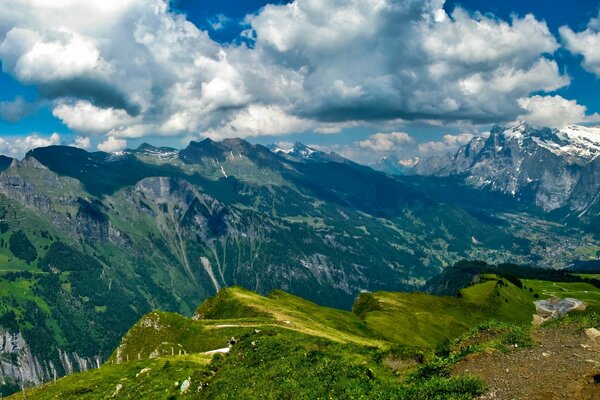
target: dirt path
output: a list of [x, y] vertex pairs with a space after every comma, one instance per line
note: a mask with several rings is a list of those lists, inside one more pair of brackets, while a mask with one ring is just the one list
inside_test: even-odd
[[[534, 336], [537, 345], [527, 349], [516, 349], [507, 353], [495, 352], [478, 354], [458, 363], [452, 374], [469, 374], [481, 377], [486, 383], [491, 391], [480, 399], [537, 399], [542, 400], [556, 399], [591, 400], [600, 399], [600, 338], [592, 339], [582, 332], [573, 327], [561, 327], [557, 328], [540, 328]], [[598, 373], [598, 383], [593, 379]]]

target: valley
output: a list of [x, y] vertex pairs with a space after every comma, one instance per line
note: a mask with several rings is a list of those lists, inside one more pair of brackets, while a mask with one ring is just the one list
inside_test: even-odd
[[[276, 288], [325, 306], [350, 310], [360, 292], [410, 292], [422, 290], [447, 267], [465, 259], [524, 264], [550, 268], [593, 262], [598, 245], [594, 236], [581, 227], [566, 225], [562, 219], [514, 197], [474, 188], [454, 177], [394, 176], [378, 172], [334, 154], [299, 146], [297, 151], [279, 152], [235, 138], [217, 142], [208, 139], [179, 150], [144, 145], [118, 154], [96, 153], [65, 146], [54, 146], [32, 150], [23, 160], [12, 160], [0, 173], [0, 323], [5, 333], [0, 368], [6, 381], [0, 389], [3, 394], [106, 363], [128, 329], [144, 315], [156, 309], [192, 317], [196, 305], [227, 287], [238, 286], [266, 295]], [[438, 300], [414, 293], [407, 298], [385, 298], [396, 314], [408, 308], [422, 309], [420, 325], [413, 325], [421, 335], [408, 342], [412, 345], [431, 345], [447, 331], [453, 334], [488, 318], [468, 292], [459, 300]], [[431, 303], [447, 310], [454, 322], [448, 327], [427, 314]], [[390, 325], [389, 331], [379, 333], [380, 340], [395, 340], [400, 331]], [[383, 321], [389, 317], [386, 313], [370, 315], [367, 321]], [[524, 322], [522, 316], [510, 322]]]
[[524, 1], [430, 0], [0, 0], [0, 399], [263, 400], [435, 400], [600, 399], [600, 96], [600, 7], [598, 2]]

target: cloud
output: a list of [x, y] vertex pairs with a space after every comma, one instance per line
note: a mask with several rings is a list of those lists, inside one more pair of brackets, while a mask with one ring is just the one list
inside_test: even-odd
[[552, 96], [537, 96], [519, 99], [519, 105], [527, 112], [518, 118], [536, 126], [557, 128], [561, 128], [570, 124], [586, 122], [595, 122], [600, 121], [600, 116], [596, 112], [592, 115], [586, 115], [587, 107], [580, 105], [574, 100], [568, 100], [558, 95]]
[[110, 153], [115, 152], [121, 151], [127, 147], [127, 141], [122, 139], [118, 139], [113, 136], [108, 136], [106, 140], [98, 145], [97, 148], [98, 150]]
[[403, 132], [393, 132], [391, 133], [378, 133], [371, 135], [368, 139], [358, 142], [358, 145], [363, 148], [378, 152], [387, 152], [401, 148], [404, 144], [413, 142], [414, 140], [411, 136]]
[[572, 53], [583, 57], [582, 64], [583, 68], [592, 73], [600, 77], [600, 13], [598, 17], [590, 20], [585, 30], [578, 32], [574, 32], [569, 26], [562, 26], [559, 31], [564, 47]]
[[[155, 135], [243, 137], [310, 131], [335, 134], [346, 127], [371, 124], [383, 129], [388, 122], [417, 120], [435, 124], [459, 121], [482, 123], [513, 120], [524, 112], [518, 100], [567, 86], [569, 78], [561, 73], [552, 57], [559, 45], [544, 22], [531, 15], [515, 16], [509, 21], [456, 8], [451, 14], [445, 13], [443, 0], [341, 0], [334, 2], [298, 0], [282, 5], [267, 5], [245, 19], [248, 29], [237, 44], [222, 45], [170, 8], [167, 0], [69, 0], [51, 1], [29, 0], [0, 0], [0, 59], [3, 70], [22, 83], [36, 86], [41, 94], [53, 100], [54, 115], [79, 134], [103, 134], [116, 140]], [[225, 16], [211, 18], [213, 30], [222, 29], [228, 22]]]
[[47, 137], [36, 134], [29, 135], [25, 137], [8, 137], [0, 138], [0, 152], [3, 154], [14, 157], [21, 157], [28, 151], [36, 148], [62, 144], [61, 143], [61, 137], [57, 132]]
[[69, 79], [74, 77], [102, 73], [103, 64], [97, 47], [92, 38], [85, 37], [75, 32], [68, 31], [65, 27], [61, 27], [54, 31], [43, 34], [29, 29], [19, 28], [14, 28], [9, 31], [0, 46], [0, 53], [5, 71], [9, 72], [22, 82], [29, 84], [37, 84]]
[[429, 155], [450, 153], [456, 151], [459, 147], [468, 143], [476, 135], [469, 133], [463, 133], [454, 135], [448, 134], [444, 135], [442, 141], [431, 141], [419, 144], [418, 151], [421, 155], [429, 156]]
[[74, 141], [70, 146], [79, 148], [87, 150], [91, 147], [91, 141], [89, 137], [87, 137], [77, 136]]
[[302, 132], [314, 125], [310, 122], [287, 114], [277, 107], [273, 106], [266, 106], [252, 105], [236, 114], [234, 118], [225, 125], [217, 129], [206, 132], [206, 135], [215, 139], [220, 139], [230, 137], [243, 137], [267, 135], [281, 135], [296, 132]]
[[21, 97], [17, 96], [14, 100], [10, 101], [0, 101], [0, 119], [12, 123], [17, 122], [30, 115], [36, 112], [38, 108], [38, 104], [34, 103], [29, 103]]
[[53, 111], [53, 115], [58, 118], [71, 129], [79, 132], [91, 134], [104, 134], [114, 129], [127, 127], [133, 125], [137, 119], [130, 116], [126, 111], [113, 108], [101, 108], [97, 107], [88, 101], [82, 100], [74, 103], [60, 102], [56, 105]]
[[238, 109], [249, 105], [251, 99], [237, 70], [228, 60], [226, 50], [181, 15], [170, 11], [168, 2], [161, 0], [111, 0], [101, 1], [67, 0], [43, 2], [36, 0], [0, 0], [0, 9], [9, 11], [0, 15], [0, 59], [4, 71], [22, 83], [36, 86], [42, 95], [57, 100], [54, 114], [75, 130], [87, 133], [104, 133], [116, 130], [144, 135], [181, 135], [192, 132], [197, 133], [219, 125]]
[[[255, 39], [254, 51], [261, 55], [262, 64], [252, 76], [255, 82], [263, 80], [265, 88], [271, 77], [285, 76], [286, 94], [282, 102], [291, 104], [290, 110], [299, 116], [325, 122], [356, 121], [378, 121], [394, 119], [486, 122], [512, 119], [520, 113], [518, 99], [533, 92], [555, 90], [568, 84], [569, 78], [561, 74], [555, 61], [548, 58], [559, 46], [545, 23], [530, 15], [521, 18], [516, 16], [509, 22], [456, 8], [450, 16], [443, 9], [443, 1], [422, 1], [346, 0], [333, 3], [298, 0], [286, 5], [268, 5], [255, 15], [248, 17]], [[267, 92], [269, 96], [278, 96], [281, 90]], [[262, 72], [269, 65], [271, 73]]]
[[210, 17], [207, 21], [211, 29], [215, 31], [219, 31], [224, 29], [230, 24], [234, 21], [230, 18], [221, 13], [214, 16]]

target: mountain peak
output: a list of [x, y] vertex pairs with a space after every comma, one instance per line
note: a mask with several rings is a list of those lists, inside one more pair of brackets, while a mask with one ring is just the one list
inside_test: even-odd
[[488, 140], [474, 139], [460, 149], [453, 155], [422, 160], [412, 168], [411, 172], [421, 175], [435, 175], [439, 176], [464, 175], [469, 183], [477, 187], [485, 187], [495, 191], [500, 191], [515, 197], [532, 200], [538, 206], [547, 211], [567, 206], [577, 210], [583, 210], [591, 204], [600, 185], [597, 175], [596, 169], [600, 161], [600, 127], [592, 127], [573, 125], [558, 129], [534, 127], [528, 124], [521, 122], [511, 126], [494, 126]]
[[297, 159], [311, 159], [317, 157], [328, 156], [327, 153], [320, 151], [306, 145], [298, 141], [293, 144], [292, 148], [282, 148], [275, 144], [268, 145], [267, 148], [274, 153], [279, 154], [284, 154]]
[[510, 141], [516, 141], [519, 147], [532, 149], [535, 147], [542, 148], [575, 164], [586, 164], [600, 156], [600, 128], [577, 125], [571, 125], [558, 129], [534, 127], [525, 123], [520, 123], [515, 126], [493, 129], [492, 133], [495, 137]]

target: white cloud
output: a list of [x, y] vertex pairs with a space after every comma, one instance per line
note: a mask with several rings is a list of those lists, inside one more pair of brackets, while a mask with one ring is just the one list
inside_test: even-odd
[[72, 0], [50, 1], [28, 0], [0, 0], [0, 59], [4, 70], [23, 83], [36, 85], [44, 96], [59, 100], [55, 114], [76, 131], [104, 134], [113, 130], [126, 131], [134, 125], [137, 134], [165, 135], [195, 133], [217, 126], [236, 110], [249, 104], [251, 99], [237, 70], [228, 60], [226, 50], [181, 15], [171, 12], [166, 0], [110, 0], [106, 1]]
[[77, 136], [74, 141], [70, 146], [79, 148], [87, 150], [91, 147], [91, 141], [89, 137], [87, 137]]
[[114, 129], [121, 128], [134, 124], [136, 119], [131, 117], [126, 111], [113, 108], [101, 108], [97, 107], [88, 101], [83, 100], [73, 103], [59, 102], [53, 110], [53, 115], [58, 118], [70, 128], [83, 133], [100, 134], [106, 133]]
[[0, 56], [4, 64], [3, 68], [14, 75], [21, 81], [27, 83], [45, 83], [72, 78], [93, 73], [97, 69], [101, 68], [100, 54], [92, 38], [87, 38], [75, 32], [71, 32], [62, 27], [45, 35], [29, 29], [17, 28], [10, 29], [0, 47]]
[[585, 30], [578, 32], [574, 32], [569, 26], [564, 26], [559, 29], [560, 36], [566, 49], [575, 54], [583, 56], [582, 66], [588, 71], [600, 77], [600, 16], [590, 20]]
[[235, 116], [230, 122], [218, 129], [206, 131], [206, 135], [212, 138], [219, 139], [230, 137], [244, 137], [266, 135], [280, 135], [307, 130], [313, 125], [311, 122], [287, 114], [277, 107], [269, 106], [250, 105], [249, 107], [238, 113]]
[[519, 99], [519, 105], [527, 112], [520, 116], [518, 120], [523, 120], [533, 125], [544, 127], [561, 128], [570, 124], [576, 123], [598, 121], [600, 120], [600, 116], [596, 113], [592, 115], [586, 115], [587, 107], [580, 105], [574, 100], [568, 100], [558, 95], [552, 96], [537, 96]]
[[413, 142], [414, 140], [411, 136], [403, 132], [392, 132], [390, 133], [378, 133], [371, 135], [368, 139], [358, 142], [358, 145], [363, 148], [378, 152], [386, 152], [400, 149], [404, 144]]
[[492, 120], [510, 120], [521, 112], [517, 100], [533, 92], [555, 90], [568, 84], [569, 78], [561, 74], [556, 63], [547, 57], [558, 48], [558, 44], [546, 25], [531, 15], [515, 17], [509, 22], [476, 13], [470, 14], [458, 7], [450, 16], [443, 10], [444, 0], [394, 2], [383, 0], [342, 0], [334, 3], [298, 0], [287, 5], [268, 5], [256, 15], [248, 17], [256, 38], [255, 49], [264, 65], [273, 65], [272, 72], [253, 76], [254, 81], [265, 79], [263, 87], [268, 87], [268, 77], [281, 76], [281, 68], [292, 69], [298, 74], [285, 74], [287, 88], [294, 88], [286, 100], [300, 116], [321, 121], [377, 121], [395, 119], [488, 122]]
[[476, 135], [469, 133], [462, 133], [454, 135], [448, 134], [444, 135], [441, 141], [431, 141], [419, 144], [418, 150], [421, 155], [430, 156], [428, 155], [450, 153], [457, 150], [461, 146], [467, 144]]
[[98, 150], [110, 153], [120, 151], [126, 148], [127, 144], [127, 141], [122, 139], [118, 139], [112, 136], [108, 136], [104, 142], [98, 144], [97, 148]]
[[[4, 70], [23, 83], [35, 85], [42, 95], [57, 102], [53, 113], [73, 130], [85, 134], [104, 134], [114, 140], [152, 135], [207, 136], [211, 137], [277, 135], [308, 130], [332, 134], [350, 126], [373, 124], [383, 130], [388, 122], [417, 120], [435, 124], [458, 121], [477, 123], [512, 120], [523, 112], [518, 100], [535, 93], [552, 91], [569, 84], [569, 78], [561, 73], [551, 55], [559, 46], [546, 24], [529, 14], [506, 21], [457, 8], [450, 16], [444, 10], [444, 0], [341, 0], [334, 2], [299, 0], [283, 5], [268, 5], [245, 19], [250, 29], [244, 35], [255, 40], [250, 47], [243, 43], [223, 46], [213, 41], [209, 35], [169, 8], [167, 0], [0, 0], [0, 59]], [[222, 29], [227, 17], [216, 16], [211, 29]]]
[[215, 31], [219, 31], [224, 29], [230, 24], [234, 21], [233, 20], [225, 15], [221, 13], [209, 18], [207, 21], [211, 29]]
[[11, 157], [21, 157], [28, 151], [36, 148], [62, 144], [61, 143], [61, 138], [58, 133], [54, 133], [49, 136], [42, 136], [35, 134], [23, 137], [8, 137], [0, 138], [0, 152]]

